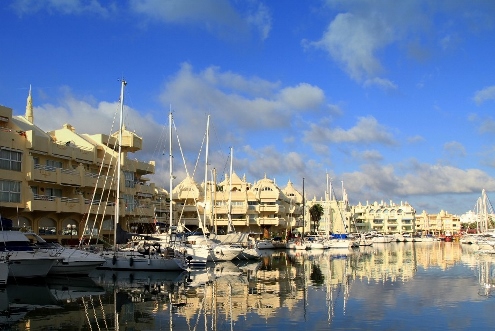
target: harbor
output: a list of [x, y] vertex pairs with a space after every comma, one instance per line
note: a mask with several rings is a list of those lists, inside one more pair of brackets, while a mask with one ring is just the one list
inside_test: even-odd
[[452, 330], [487, 330], [492, 328], [494, 318], [485, 312], [495, 308], [495, 255], [480, 253], [472, 245], [456, 242], [435, 241], [431, 242], [408, 242], [380, 244], [354, 249], [302, 250], [273, 249], [265, 250], [259, 260], [238, 260], [207, 263], [205, 269], [171, 272], [95, 270], [87, 276], [66, 276], [60, 275], [27, 282], [11, 278], [5, 288], [0, 291], [2, 310], [0, 324], [2, 329], [17, 330], [59, 329], [104, 330], [284, 330], [293, 326], [305, 330], [346, 330], [350, 329], [389, 330], [447, 329]]

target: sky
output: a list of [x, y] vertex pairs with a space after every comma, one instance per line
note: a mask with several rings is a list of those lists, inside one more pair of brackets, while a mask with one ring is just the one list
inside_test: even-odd
[[[125, 126], [143, 138], [144, 150], [131, 154], [131, 158], [156, 161], [156, 172], [151, 180], [169, 189], [168, 113], [173, 113], [173, 169], [176, 185], [188, 172], [200, 184], [205, 178], [206, 146], [208, 150], [208, 175], [215, 168], [218, 182], [228, 173], [232, 159], [234, 172], [252, 183], [267, 176], [283, 189], [290, 180], [307, 199], [323, 198], [329, 181], [337, 198], [341, 199], [343, 186], [351, 204], [380, 202], [409, 203], [420, 213], [424, 211], [435, 214], [442, 210], [459, 215], [474, 209], [483, 189], [490, 198], [495, 190], [494, 119], [495, 93], [495, 1], [419, 0], [313, 0], [309, 1], [225, 0], [135, 0], [131, 1], [79, 0], [15, 0], [0, 2], [0, 104], [12, 108], [15, 115], [24, 115], [30, 85], [32, 89], [35, 124], [46, 131], [61, 128], [64, 123], [72, 124], [78, 133], [110, 133], [119, 107], [120, 80], [125, 78], [124, 118]], [[205, 140], [208, 116], [208, 145]]]

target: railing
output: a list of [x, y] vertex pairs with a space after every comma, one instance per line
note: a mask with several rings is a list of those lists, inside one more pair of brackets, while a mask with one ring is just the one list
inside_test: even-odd
[[56, 172], [57, 167], [49, 166], [38, 164], [34, 164], [34, 169], [46, 170], [47, 171]]
[[72, 203], [79, 203], [79, 198], [75, 198], [61, 197], [61, 202]]
[[[103, 203], [104, 205], [105, 203], [105, 201], [97, 200], [85, 199], [84, 202], [85, 204], [98, 205]], [[107, 201], [106, 204], [108, 206], [115, 206], [115, 202], [109, 201]]]
[[35, 200], [52, 201], [54, 201], [56, 197], [57, 198], [56, 196], [41, 195], [37, 194], [33, 194], [34, 201]]
[[61, 168], [61, 173], [73, 175], [77, 175], [80, 173], [77, 170], [73, 169], [67, 169]]

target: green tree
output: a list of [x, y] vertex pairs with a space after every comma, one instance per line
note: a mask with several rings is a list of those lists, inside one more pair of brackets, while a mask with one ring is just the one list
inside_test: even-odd
[[319, 227], [319, 223], [324, 212], [323, 207], [319, 204], [314, 204], [309, 210], [311, 220], [314, 226], [313, 229], [314, 233], [315, 232], [317, 231]]

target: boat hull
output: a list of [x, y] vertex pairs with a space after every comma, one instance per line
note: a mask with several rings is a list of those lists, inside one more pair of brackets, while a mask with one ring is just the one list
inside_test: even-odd
[[168, 258], [164, 258], [160, 256], [153, 256], [155, 255], [146, 256], [138, 254], [134, 254], [133, 252], [112, 252], [103, 254], [105, 262], [96, 269], [126, 270], [136, 270], [159, 271], [174, 271], [185, 270], [187, 269], [187, 265], [184, 259], [174, 257]]

